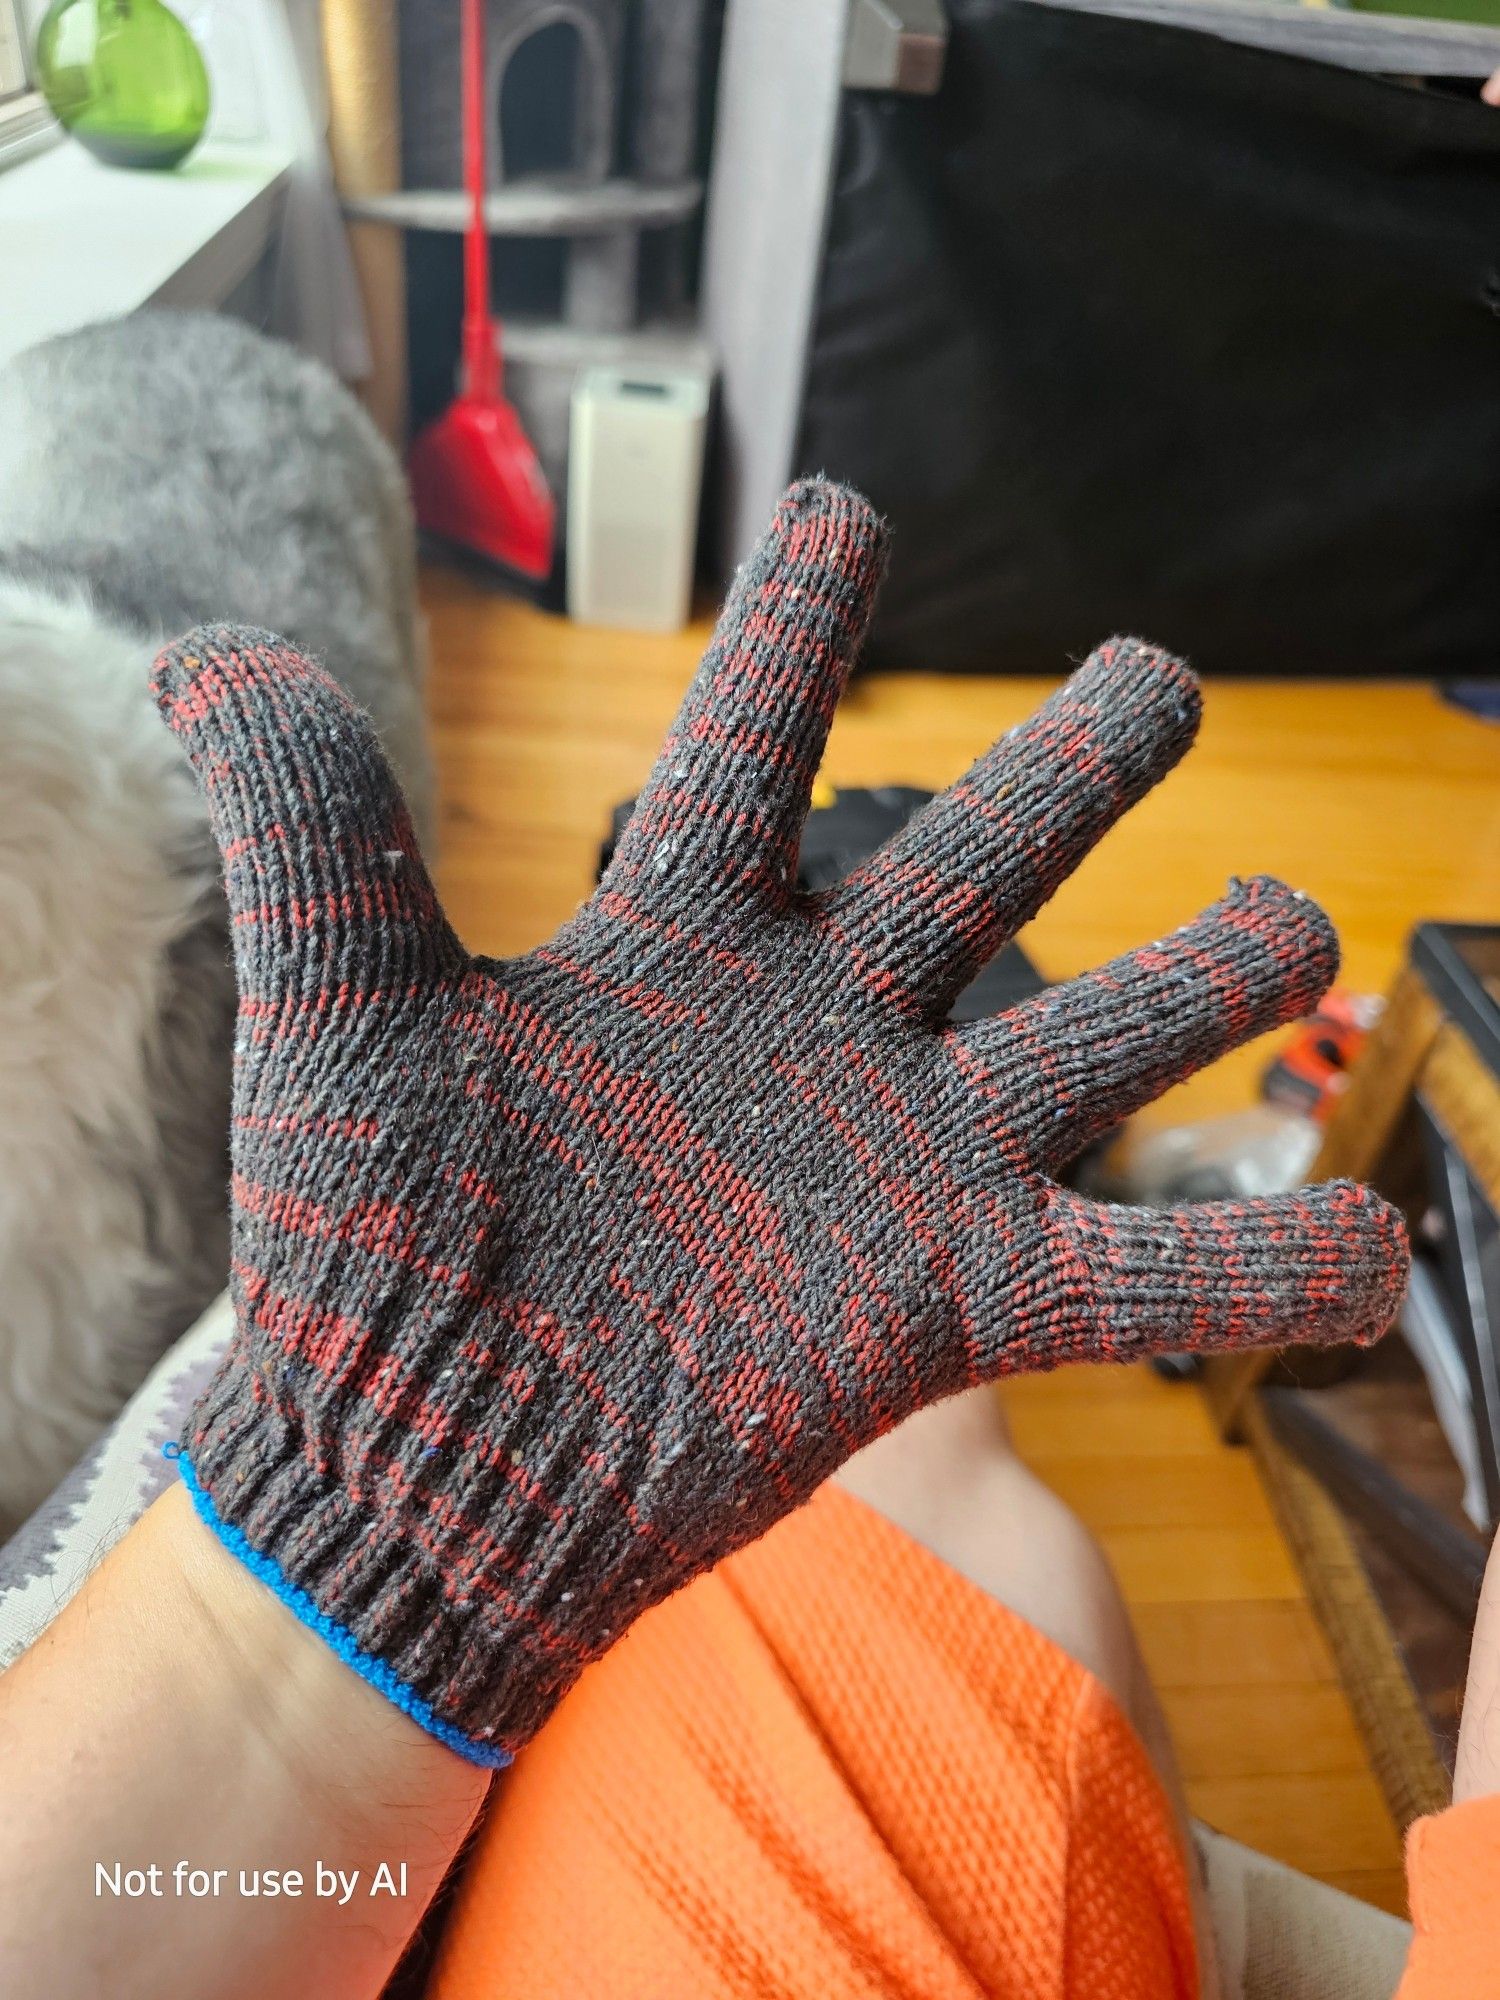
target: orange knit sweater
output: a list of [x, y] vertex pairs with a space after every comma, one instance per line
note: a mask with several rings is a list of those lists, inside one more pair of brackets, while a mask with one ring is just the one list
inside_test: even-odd
[[[457, 1896], [427, 2000], [753, 2000], [1192, 2000], [1198, 1985], [1187, 1872], [1172, 1808], [1138, 1738], [1104, 1686], [1043, 1635], [850, 1496], [831, 1486], [766, 1536], [649, 1613], [582, 1678], [498, 1788]], [[1419, 1823], [1408, 1850], [1418, 1933], [1399, 2000], [1500, 2000], [1500, 1800]]]
[[1408, 1886], [1415, 1936], [1397, 2000], [1500, 2000], [1500, 1796], [1488, 1796], [1415, 1823], [1407, 1839]]

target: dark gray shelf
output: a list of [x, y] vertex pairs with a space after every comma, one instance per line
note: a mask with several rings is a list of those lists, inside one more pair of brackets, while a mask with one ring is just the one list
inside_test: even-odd
[[[691, 179], [657, 185], [621, 178], [589, 183], [535, 177], [491, 190], [485, 200], [486, 225], [494, 236], [599, 236], [613, 231], [665, 227], [687, 220], [700, 207], [703, 191], [701, 180]], [[351, 219], [383, 222], [405, 229], [452, 233], [462, 231], [468, 220], [468, 198], [461, 189], [407, 189], [345, 199], [343, 209]]]
[[711, 350], [696, 323], [689, 318], [657, 319], [620, 331], [599, 331], [576, 327], [565, 322], [510, 315], [504, 320], [502, 351], [508, 362], [545, 364], [568, 370], [615, 366], [711, 369]]

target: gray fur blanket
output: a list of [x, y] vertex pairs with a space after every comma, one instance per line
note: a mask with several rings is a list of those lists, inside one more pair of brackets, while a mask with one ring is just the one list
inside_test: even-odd
[[372, 715], [429, 839], [431, 795], [412, 523], [401, 467], [353, 398], [319, 365], [235, 322], [209, 315], [147, 312], [50, 341], [0, 368], [0, 1535], [37, 1505], [225, 1282], [229, 1059], [235, 1001], [216, 857], [185, 759], [149, 701], [146, 677], [159, 644], [201, 620], [248, 622], [276, 629], [321, 658]]

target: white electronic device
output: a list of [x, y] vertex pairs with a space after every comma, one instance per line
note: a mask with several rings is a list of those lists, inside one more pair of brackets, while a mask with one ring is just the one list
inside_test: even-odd
[[708, 376], [701, 372], [598, 367], [582, 372], [572, 393], [567, 505], [567, 603], [569, 615], [580, 623], [664, 632], [680, 629], [689, 617], [709, 394]]

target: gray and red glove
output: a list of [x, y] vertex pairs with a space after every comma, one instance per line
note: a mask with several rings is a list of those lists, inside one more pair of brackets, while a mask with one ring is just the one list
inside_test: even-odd
[[881, 576], [883, 531], [860, 498], [828, 485], [799, 484], [745, 568], [604, 883], [550, 943], [513, 962], [471, 956], [447, 925], [370, 725], [323, 672], [264, 633], [205, 629], [161, 657], [155, 691], [198, 771], [224, 861], [239, 991], [233, 1142], [235, 1340], [183, 1438], [184, 1470], [205, 1519], [363, 1674], [464, 1755], [498, 1764], [534, 1733], [570, 1683], [641, 1611], [794, 1508], [853, 1451], [925, 1403], [990, 1378], [1070, 1360], [1376, 1335], [1390, 1318], [1406, 1271], [1402, 1223], [1379, 1198], [1343, 1182], [1272, 1200], [1158, 1212], [1099, 1206], [1052, 1178], [1094, 1136], [1224, 1049], [1307, 1010], [1335, 973], [1336, 942], [1316, 906], [1267, 879], [1240, 885], [1184, 930], [990, 1020], [949, 1026], [954, 996], [1192, 742], [1200, 694], [1182, 664], [1136, 641], [1116, 640], [848, 880], [814, 898], [794, 888], [798, 842], [824, 740]]

